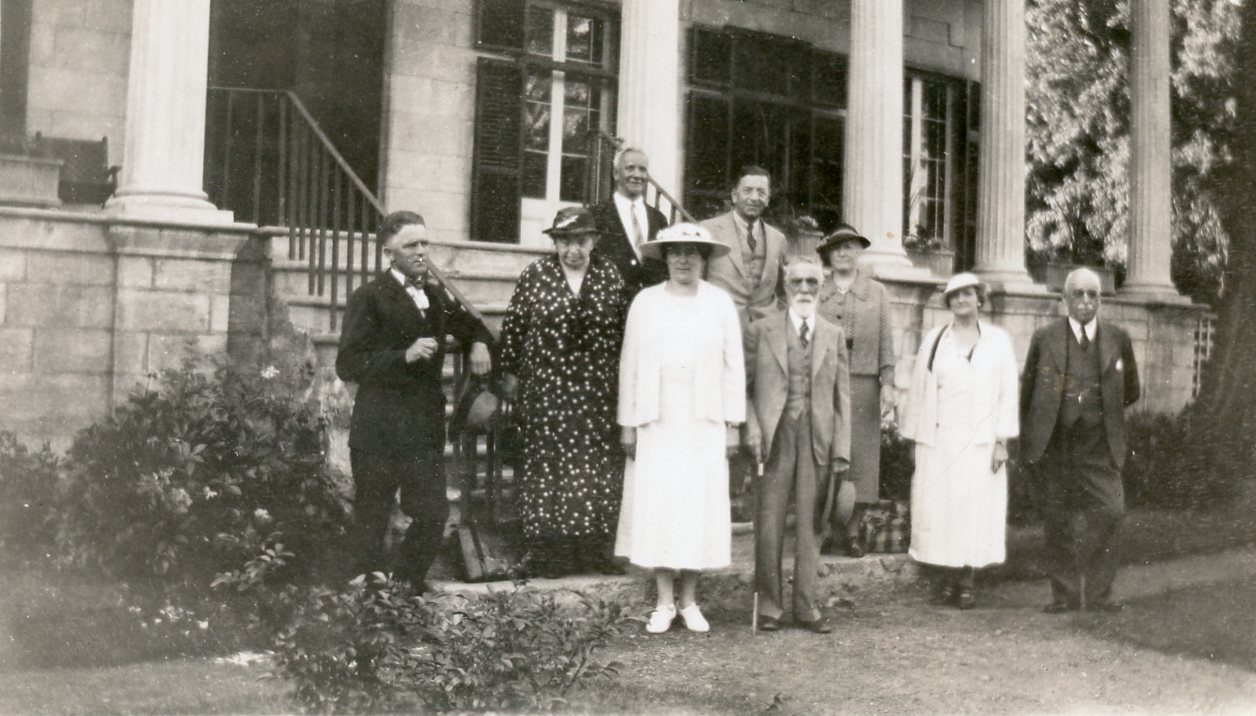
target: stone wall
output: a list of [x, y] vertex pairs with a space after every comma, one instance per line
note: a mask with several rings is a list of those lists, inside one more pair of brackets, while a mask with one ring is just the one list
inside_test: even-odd
[[132, 0], [33, 0], [27, 122], [28, 133], [42, 132], [46, 136], [99, 141], [103, 137], [108, 137], [110, 165], [121, 164], [123, 156], [130, 46]]
[[206, 354], [228, 354], [241, 361], [259, 361], [269, 332], [266, 267], [251, 227], [167, 227], [134, 223], [116, 223], [102, 216], [38, 210], [0, 209], [0, 405], [0, 430], [10, 430], [29, 442], [48, 441], [63, 449], [76, 431], [99, 419], [153, 372], [180, 365], [189, 345]]
[[[384, 113], [381, 158], [381, 195], [389, 210], [412, 207], [424, 213], [431, 237], [444, 240], [468, 240], [473, 145], [475, 66], [480, 53], [474, 47], [475, 0], [397, 0], [392, 5], [385, 59]], [[846, 0], [690, 0], [681, 3], [680, 22], [686, 28], [692, 24], [727, 25], [803, 39], [827, 50], [849, 52], [850, 6]], [[905, 60], [909, 66], [974, 80], [979, 79], [981, 4], [978, 0], [906, 0], [904, 10]], [[677, 68], [684, 91], [687, 64]], [[678, 166], [684, 166], [683, 148]]]

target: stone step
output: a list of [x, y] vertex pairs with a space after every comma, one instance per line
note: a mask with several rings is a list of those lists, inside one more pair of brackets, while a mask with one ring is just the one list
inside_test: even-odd
[[[453, 269], [445, 272], [446, 276], [468, 301], [477, 306], [508, 303], [518, 277], [517, 273], [493, 271], [466, 271]], [[280, 296], [289, 297], [309, 296], [310, 274], [307, 266], [299, 262], [285, 259], [271, 262], [275, 288]], [[342, 304], [349, 293], [349, 275], [342, 273], [334, 278], [338, 283], [338, 297]], [[324, 277], [323, 295], [330, 297], [333, 277], [329, 275]], [[363, 284], [361, 273], [355, 272], [352, 277], [352, 285], [355, 289]]]

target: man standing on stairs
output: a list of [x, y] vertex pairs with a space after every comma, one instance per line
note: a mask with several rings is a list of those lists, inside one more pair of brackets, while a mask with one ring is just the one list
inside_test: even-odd
[[648, 156], [641, 149], [629, 146], [618, 151], [614, 160], [615, 189], [611, 198], [591, 207], [601, 238], [592, 253], [606, 258], [615, 265], [624, 281], [625, 306], [630, 305], [632, 300], [641, 289], [661, 282], [667, 278], [667, 268], [663, 262], [643, 257], [639, 249], [640, 244], [653, 240], [660, 229], [669, 224], [661, 211], [646, 204], [645, 195], [648, 182]]
[[[397, 579], [410, 582], [416, 591], [423, 591], [425, 576], [438, 551], [448, 513], [444, 473], [445, 399], [441, 384], [447, 334], [470, 346], [470, 371], [477, 376], [487, 374], [492, 367], [487, 346], [492, 340], [487, 328], [460, 305], [450, 300], [441, 288], [428, 282], [425, 221], [415, 212], [399, 211], [386, 216], [376, 234], [391, 265], [370, 282], [355, 290], [348, 303], [336, 363], [337, 375], [346, 382], [358, 383], [350, 430], [350, 455], [354, 484], [354, 524], [351, 543], [354, 574], [392, 571]], [[390, 570], [385, 551], [385, 535], [399, 490], [401, 510], [412, 520]]]

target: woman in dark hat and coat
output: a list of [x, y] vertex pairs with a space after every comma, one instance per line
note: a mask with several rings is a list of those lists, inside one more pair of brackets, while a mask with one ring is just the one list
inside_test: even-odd
[[882, 424], [892, 421], [895, 399], [894, 374], [896, 358], [893, 349], [890, 299], [886, 287], [859, 269], [857, 260], [871, 242], [847, 224], [842, 224], [823, 239], [817, 250], [828, 274], [819, 296], [818, 315], [843, 328], [846, 338], [849, 358], [851, 419], [851, 456], [850, 477], [855, 486], [856, 508], [847, 523], [833, 525], [836, 534], [844, 532], [847, 538], [847, 553], [854, 557], [863, 556], [865, 547], [858, 536], [858, 524], [866, 506], [880, 499], [880, 452]]
[[530, 553], [528, 568], [534, 575], [551, 577], [582, 570], [615, 571], [611, 556], [622, 490], [623, 459], [616, 422], [619, 355], [626, 312], [622, 279], [612, 263], [591, 253], [599, 235], [592, 213], [582, 207], [560, 209], [547, 233], [553, 240], [556, 254], [535, 261], [523, 271], [512, 296], [502, 328], [500, 363], [506, 373], [502, 388], [507, 398], [516, 397], [523, 449], [517, 499], [526, 546]]

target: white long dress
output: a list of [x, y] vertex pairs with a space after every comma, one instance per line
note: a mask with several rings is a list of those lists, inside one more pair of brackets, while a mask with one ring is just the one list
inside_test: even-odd
[[[983, 323], [981, 336], [971, 354], [961, 352], [950, 339], [950, 330], [943, 333], [934, 353], [932, 372], [918, 364], [912, 397], [928, 404], [929, 431], [916, 429], [915, 468], [911, 494], [911, 556], [920, 562], [949, 567], [981, 567], [1005, 560], [1007, 489], [1006, 467], [992, 473], [991, 466], [995, 440], [1015, 436], [1016, 371], [1009, 340], [1002, 330]], [[926, 337], [916, 361], [927, 363], [936, 333]]]
[[[657, 418], [637, 426], [636, 458], [627, 461], [615, 553], [640, 567], [703, 570], [725, 567], [731, 562], [731, 532], [727, 461], [725, 456], [726, 422], [700, 416], [700, 403], [709, 404], [711, 396], [698, 396], [711, 373], [741, 364], [739, 331], [735, 310], [726, 296], [705, 291], [696, 296], [675, 296], [654, 286], [646, 300], [634, 303], [623, 351], [650, 353], [648, 360], [635, 360], [631, 352], [621, 363], [621, 370], [633, 371], [635, 365], [658, 371]], [[621, 374], [621, 401], [631, 405], [639, 377]], [[714, 317], [716, 334], [731, 331], [733, 336], [712, 335]], [[744, 405], [728, 416], [744, 415]], [[646, 385], [655, 386], [654, 379], [642, 380]], [[630, 415], [633, 408], [621, 405]]]

